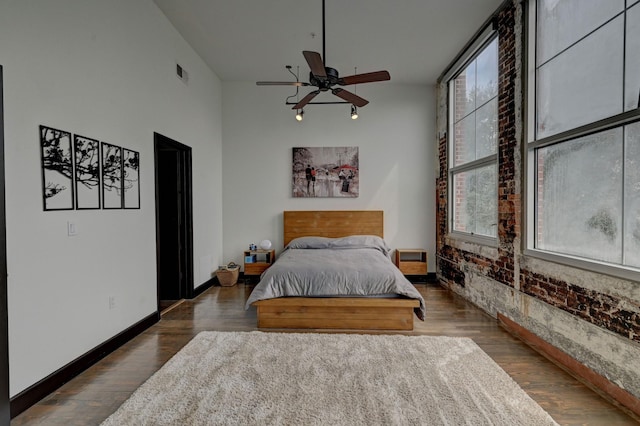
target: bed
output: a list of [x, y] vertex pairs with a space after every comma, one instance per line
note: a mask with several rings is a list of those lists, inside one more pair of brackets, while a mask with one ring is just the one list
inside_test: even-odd
[[383, 211], [284, 211], [284, 250], [274, 264], [262, 274], [260, 281], [253, 290], [246, 303], [246, 307], [256, 306], [259, 328], [335, 329], [388, 330], [412, 330], [414, 314], [424, 320], [424, 300], [418, 291], [400, 272], [391, 261], [389, 249], [383, 239]]

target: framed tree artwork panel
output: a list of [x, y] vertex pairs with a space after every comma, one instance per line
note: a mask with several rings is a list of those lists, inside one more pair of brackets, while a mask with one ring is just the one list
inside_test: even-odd
[[42, 125], [39, 127], [40, 133], [41, 159], [42, 171], [43, 206], [45, 211], [56, 210], [70, 210], [74, 208], [74, 199], [72, 149], [71, 133]]
[[102, 200], [104, 209], [123, 209], [123, 171], [122, 148], [108, 143], [102, 142]]
[[74, 137], [74, 154], [75, 176], [75, 205], [77, 210], [88, 209], [100, 209], [101, 205], [100, 194], [100, 141], [75, 134]]
[[326, 198], [355, 198], [359, 196], [359, 147], [293, 147], [292, 174], [292, 197], [297, 198], [307, 197]]
[[139, 152], [124, 148], [123, 153], [123, 201], [125, 209], [140, 209], [140, 185], [139, 181], [140, 173], [140, 156]]

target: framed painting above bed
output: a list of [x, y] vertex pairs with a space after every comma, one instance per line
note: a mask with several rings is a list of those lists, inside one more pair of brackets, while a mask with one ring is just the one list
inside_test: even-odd
[[359, 196], [359, 156], [358, 147], [293, 147], [292, 174], [292, 197], [297, 198], [313, 197], [318, 198], [355, 198]]

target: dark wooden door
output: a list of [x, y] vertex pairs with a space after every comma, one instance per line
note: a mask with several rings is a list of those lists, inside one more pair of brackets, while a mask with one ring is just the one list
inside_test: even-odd
[[183, 298], [182, 292], [184, 275], [182, 273], [184, 248], [181, 221], [181, 203], [182, 205], [180, 186], [179, 159], [178, 152], [173, 150], [160, 150], [158, 154], [158, 167], [159, 171], [158, 182], [160, 189], [158, 193], [159, 225], [159, 240], [161, 249], [159, 253], [159, 286], [161, 303], [175, 301]]
[[155, 138], [156, 207], [158, 295], [158, 309], [162, 310], [176, 301], [185, 298], [191, 298], [193, 294], [192, 228], [191, 193], [191, 148], [156, 133]]
[[0, 64], [0, 425], [10, 425], [9, 378], [8, 353], [8, 318], [7, 295], [7, 276], [6, 253], [6, 222], [5, 201], [4, 136], [3, 99], [3, 76], [2, 67]]

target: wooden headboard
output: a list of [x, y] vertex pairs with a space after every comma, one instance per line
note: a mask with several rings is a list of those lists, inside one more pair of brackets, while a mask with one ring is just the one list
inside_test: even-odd
[[384, 237], [383, 229], [384, 223], [383, 211], [379, 210], [372, 210], [368, 211], [284, 211], [284, 245], [286, 246], [293, 239], [304, 236], [318, 236], [336, 238], [351, 235], [375, 235], [380, 237]]

